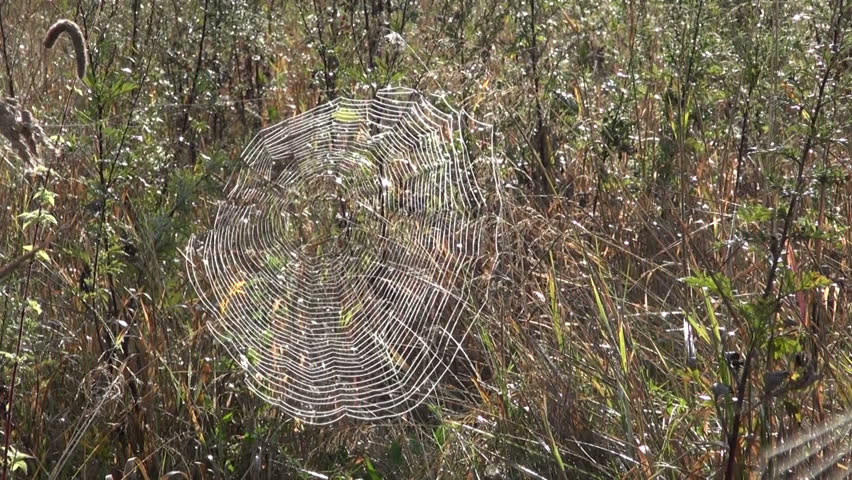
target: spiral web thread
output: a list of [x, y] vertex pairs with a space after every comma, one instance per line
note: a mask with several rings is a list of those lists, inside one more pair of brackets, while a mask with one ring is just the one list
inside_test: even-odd
[[377, 419], [405, 413], [428, 397], [461, 350], [461, 341], [475, 312], [466, 300], [471, 284], [486, 256], [495, 255], [494, 221], [500, 202], [497, 165], [492, 154], [493, 136], [491, 128], [444, 104], [440, 110], [417, 92], [405, 89], [381, 90], [373, 100], [336, 99], [260, 132], [242, 154], [244, 163], [218, 209], [213, 228], [205, 237], [190, 239], [188, 268], [194, 287], [212, 316], [211, 330], [247, 372], [249, 386], [259, 395], [303, 421], [322, 425], [342, 418]]
[[852, 410], [829, 418], [826, 422], [805, 429], [763, 451], [761, 455], [761, 477], [765, 477], [769, 472], [769, 462], [773, 461], [773, 468], [776, 475], [782, 475], [786, 478], [831, 479], [843, 479], [852, 477], [852, 425]]

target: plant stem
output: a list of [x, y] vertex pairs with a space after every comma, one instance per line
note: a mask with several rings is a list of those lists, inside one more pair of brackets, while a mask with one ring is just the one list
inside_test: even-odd
[[2, 37], [2, 51], [3, 57], [7, 78], [7, 88], [9, 97], [15, 98], [14, 82], [12, 74], [11, 65], [10, 65], [7, 51], [5, 27], [2, 15], [2, 8], [5, 4], [5, 2], [0, 1], [0, 37]]

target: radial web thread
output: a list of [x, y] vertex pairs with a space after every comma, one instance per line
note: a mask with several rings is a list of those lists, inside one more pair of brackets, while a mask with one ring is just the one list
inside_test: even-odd
[[339, 98], [261, 131], [244, 151], [241, 165], [219, 206], [211, 232], [190, 240], [187, 265], [191, 280], [211, 317], [210, 329], [247, 372], [248, 384], [257, 394], [307, 423], [329, 423], [344, 417], [375, 419], [401, 414], [419, 404], [432, 391], [460, 352], [462, 339], [476, 312], [467, 300], [472, 282], [482, 275], [482, 264], [496, 255], [495, 228], [500, 203], [498, 169], [492, 153], [492, 128], [440, 103], [440, 109], [414, 90], [384, 89], [371, 101]]

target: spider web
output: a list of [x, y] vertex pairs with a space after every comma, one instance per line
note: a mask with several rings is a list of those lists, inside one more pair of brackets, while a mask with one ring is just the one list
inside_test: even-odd
[[[852, 459], [852, 411], [833, 415], [824, 423], [805, 428], [765, 449], [761, 454], [761, 477], [773, 472], [777, 475], [782, 475], [786, 478], [832, 479], [851, 478], [849, 464]], [[770, 461], [773, 462], [773, 471], [769, 469]]]
[[461, 351], [461, 341], [476, 313], [467, 300], [473, 280], [482, 274], [487, 255], [495, 255], [494, 226], [500, 203], [497, 165], [492, 154], [492, 129], [443, 103], [440, 109], [414, 90], [386, 88], [371, 100], [339, 98], [261, 131], [243, 152], [243, 166], [229, 187], [208, 235], [190, 239], [188, 270], [196, 291], [212, 317], [211, 330], [247, 372], [248, 384], [257, 394], [307, 423], [329, 423], [344, 417], [376, 419], [405, 413], [429, 395]]

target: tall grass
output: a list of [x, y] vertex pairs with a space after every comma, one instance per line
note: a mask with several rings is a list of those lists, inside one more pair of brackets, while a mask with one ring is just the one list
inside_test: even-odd
[[[8, 435], [12, 478], [119, 478], [134, 473], [141, 478], [795, 478], [822, 471], [823, 477], [842, 476], [849, 465], [848, 417], [852, 400], [852, 328], [849, 285], [852, 236], [850, 24], [852, 10], [845, 0], [803, 2], [704, 0], [675, 2], [388, 2], [282, 2], [275, 0], [159, 2], [38, 2], [2, 2], [4, 81], [62, 151], [44, 161], [53, 172], [42, 185], [4, 143], [0, 179], [0, 269], [39, 245], [45, 249], [0, 278], [0, 401], [12, 415]], [[483, 270], [471, 300], [480, 310], [464, 343], [472, 366], [459, 364], [430, 401], [395, 421], [312, 427], [284, 415], [246, 392], [240, 370], [206, 331], [207, 314], [200, 309], [185, 276], [181, 249], [189, 235], [208, 227], [226, 179], [239, 167], [238, 154], [255, 130], [343, 93], [362, 96], [387, 83], [446, 93], [450, 102], [495, 125], [507, 196], [496, 262]], [[90, 67], [81, 82], [68, 67], [70, 57], [42, 50], [41, 39], [53, 21], [64, 16], [80, 25], [89, 47]]]

